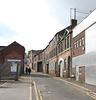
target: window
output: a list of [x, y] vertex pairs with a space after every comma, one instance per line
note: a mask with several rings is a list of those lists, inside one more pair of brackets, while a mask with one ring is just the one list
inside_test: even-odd
[[54, 61], [53, 63], [53, 71], [54, 69]]
[[52, 51], [52, 58], [53, 56], [53, 49]]
[[49, 51], [49, 60], [51, 57], [51, 55]]
[[78, 48], [78, 40], [76, 43], [76, 48]]
[[76, 43], [74, 41], [74, 49], [76, 49]]
[[57, 46], [56, 48], [56, 57], [57, 55]]
[[65, 51], [66, 49], [66, 38], [65, 40]]
[[40, 59], [40, 54], [39, 56], [39, 61]]
[[81, 67], [79, 67], [79, 74], [81, 74]]
[[51, 71], [52, 69], [52, 62], [51, 64]]
[[36, 62], [34, 65], [34, 66], [36, 70]]
[[79, 47], [81, 47], [81, 38], [79, 41]]
[[82, 45], [84, 45], [84, 37], [82, 37]]
[[59, 54], [60, 52], [60, 43], [59, 45]]
[[54, 57], [55, 55], [55, 47], [54, 49]]
[[69, 35], [67, 38], [67, 48], [69, 48]]
[[66, 58], [64, 61], [64, 70], [66, 70]]
[[44, 58], [44, 65], [45, 63], [45, 56]]
[[63, 51], [62, 48], [62, 41], [61, 44], [61, 53]]

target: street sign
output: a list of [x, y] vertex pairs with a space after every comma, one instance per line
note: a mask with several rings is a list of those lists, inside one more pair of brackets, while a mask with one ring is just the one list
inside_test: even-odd
[[7, 59], [8, 62], [21, 62], [21, 60], [17, 59]]

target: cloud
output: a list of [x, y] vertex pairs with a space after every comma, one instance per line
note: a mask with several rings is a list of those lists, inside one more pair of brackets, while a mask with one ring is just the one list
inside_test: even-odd
[[[15, 41], [19, 42], [21, 45], [25, 46], [26, 50], [27, 51], [33, 49], [44, 49], [47, 45], [48, 43], [53, 37], [56, 33], [57, 32], [61, 29], [61, 27], [58, 23], [55, 17], [56, 16], [51, 15], [50, 10], [50, 8], [48, 4], [42, 0], [4, 0], [0, 1], [0, 20], [3, 24], [4, 23], [13, 30], [18, 34], [14, 34], [14, 37], [13, 35], [12, 40], [10, 37], [12, 32], [13, 31], [10, 31], [8, 32], [9, 36], [7, 40], [12, 42]], [[5, 38], [6, 37], [3, 37], [3, 41]], [[1, 39], [0, 41], [1, 43]], [[7, 43], [9, 43], [8, 41]], [[10, 41], [9, 39], [10, 38]]]

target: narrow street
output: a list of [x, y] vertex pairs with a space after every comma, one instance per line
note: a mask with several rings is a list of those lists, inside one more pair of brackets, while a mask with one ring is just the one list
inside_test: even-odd
[[43, 100], [96, 100], [90, 97], [78, 90], [72, 87], [67, 85], [63, 82], [59, 80], [57, 80], [49, 76], [45, 75], [41, 74], [43, 73], [32, 72], [32, 80], [34, 80], [38, 87], [40, 91], [43, 98]]
[[68, 85], [62, 81], [50, 76], [46, 75], [42, 73], [39, 73], [32, 71], [31, 75], [27, 75], [26, 77], [26, 75], [21, 77], [21, 80], [17, 81], [10, 81], [0, 82], [1, 83], [0, 86], [0, 100], [96, 100], [82, 92], [77, 89], [73, 87]]

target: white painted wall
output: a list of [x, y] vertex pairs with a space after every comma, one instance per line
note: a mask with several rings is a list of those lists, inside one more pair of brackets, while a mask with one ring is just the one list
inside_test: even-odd
[[88, 16], [79, 24], [73, 29], [73, 38], [77, 35], [83, 31], [95, 22], [96, 22], [96, 9]]
[[96, 51], [94, 52], [92, 52], [85, 54], [72, 58], [72, 68], [76, 67], [76, 79], [77, 81], [79, 77], [78, 76], [78, 68], [77, 70], [78, 66], [85, 66], [85, 82], [89, 84], [96, 85]]
[[91, 84], [96, 85], [96, 9], [88, 16], [78, 25], [73, 29], [73, 38], [83, 31], [85, 30], [85, 54], [72, 58], [72, 68], [76, 67], [77, 66], [85, 66], [85, 82]]
[[96, 65], [96, 51], [92, 52], [85, 54], [72, 58], [72, 68], [73, 68], [77, 66], [83, 66]]
[[85, 31], [85, 53], [90, 53], [88, 52], [96, 51], [96, 24], [95, 24], [89, 28]]
[[90, 66], [86, 66], [85, 69], [85, 82], [89, 84], [96, 85], [96, 65], [88, 65]]

